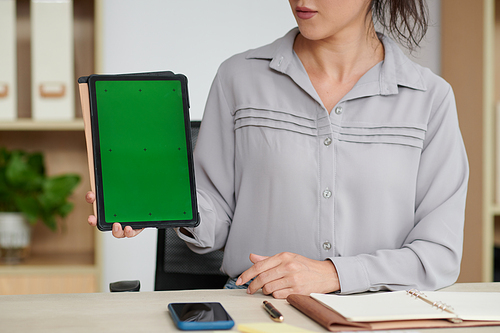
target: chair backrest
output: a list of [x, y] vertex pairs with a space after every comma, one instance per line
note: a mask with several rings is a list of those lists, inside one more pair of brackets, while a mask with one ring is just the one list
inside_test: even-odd
[[[155, 290], [176, 290], [199, 289], [218, 289], [223, 287], [227, 279], [226, 275], [219, 270], [222, 263], [223, 251], [217, 251], [201, 255], [191, 251], [184, 242], [178, 237], [173, 229], [169, 228], [167, 229], [158, 229], [157, 256], [155, 280]], [[191, 131], [193, 147], [195, 147], [199, 130], [201, 123], [200, 121], [191, 121]]]

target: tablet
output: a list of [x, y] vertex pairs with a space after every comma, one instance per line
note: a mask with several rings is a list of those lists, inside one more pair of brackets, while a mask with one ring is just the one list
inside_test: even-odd
[[170, 72], [145, 73], [108, 75], [93, 75], [79, 78], [79, 83], [86, 138], [92, 189], [97, 196], [93, 211], [97, 217], [97, 226], [99, 230], [111, 230], [113, 223], [118, 222], [124, 227], [128, 225], [135, 229], [149, 227], [192, 227], [198, 225], [199, 221], [197, 207], [190, 127], [187, 79], [184, 75]]

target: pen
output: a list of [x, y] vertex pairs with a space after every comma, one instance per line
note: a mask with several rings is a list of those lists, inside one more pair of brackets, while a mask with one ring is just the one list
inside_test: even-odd
[[284, 318], [282, 314], [269, 302], [267, 301], [263, 301], [263, 305], [265, 309], [270, 315], [272, 320], [279, 322], [283, 322]]

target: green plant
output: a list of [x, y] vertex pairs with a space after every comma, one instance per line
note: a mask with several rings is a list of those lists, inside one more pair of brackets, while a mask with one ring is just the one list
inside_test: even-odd
[[72, 203], [68, 202], [68, 198], [80, 181], [80, 176], [75, 174], [68, 174], [49, 177], [46, 175], [43, 155], [40, 153], [30, 153], [20, 150], [14, 150], [10, 151], [5, 148], [0, 148], [0, 212], [22, 212], [33, 226], [39, 219], [54, 232], [58, 227], [57, 216], [64, 218], [74, 208]]

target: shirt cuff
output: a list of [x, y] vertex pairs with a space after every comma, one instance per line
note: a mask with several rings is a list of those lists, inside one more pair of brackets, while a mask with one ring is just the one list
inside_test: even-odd
[[333, 257], [329, 258], [335, 266], [338, 275], [340, 287], [340, 294], [349, 294], [363, 292], [369, 290], [370, 286], [369, 277], [363, 262], [358, 257]]
[[201, 221], [197, 227], [185, 227], [184, 229], [188, 231], [193, 237], [190, 237], [181, 233], [179, 229], [175, 230], [178, 236], [184, 241], [185, 241], [190, 249], [197, 253], [202, 253], [207, 252], [214, 248], [215, 238], [215, 231], [216, 215], [212, 208], [211, 202], [209, 200], [206, 196], [198, 192], [198, 208]]

